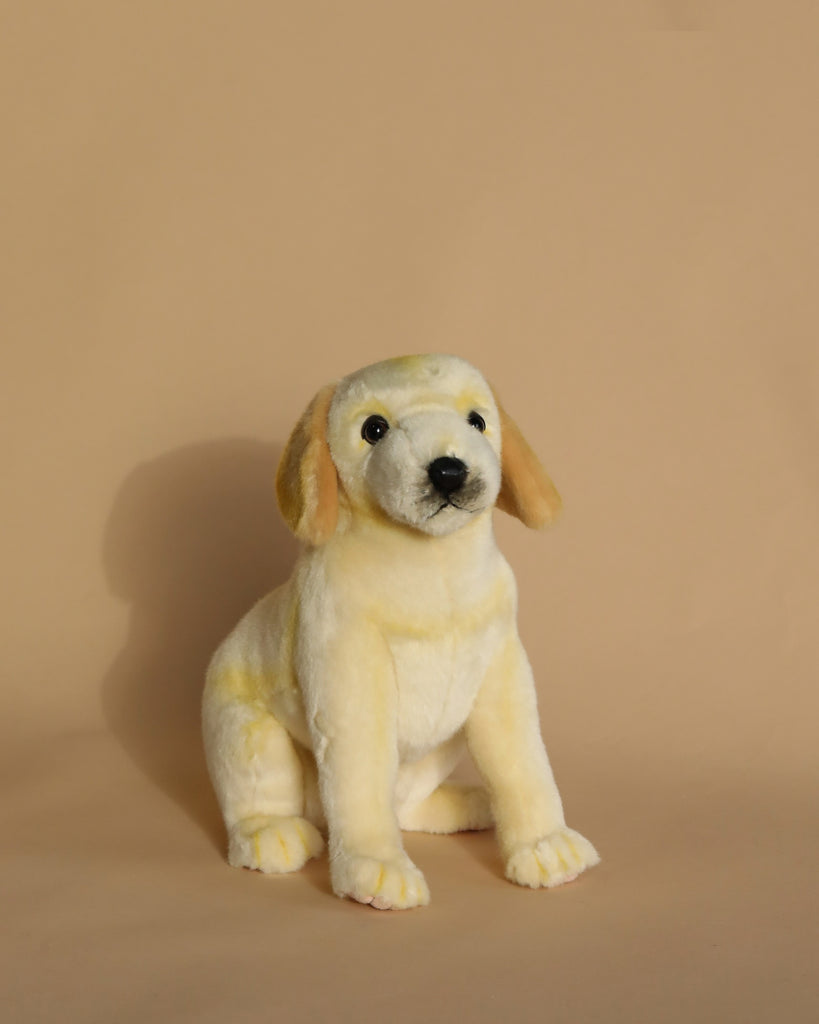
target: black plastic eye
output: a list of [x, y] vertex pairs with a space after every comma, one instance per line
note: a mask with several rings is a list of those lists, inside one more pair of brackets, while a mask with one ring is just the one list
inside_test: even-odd
[[467, 418], [469, 424], [482, 433], [486, 431], [486, 423], [483, 417], [475, 411], [472, 411]]
[[361, 435], [369, 444], [374, 445], [389, 431], [389, 425], [386, 419], [379, 415], [375, 414], [368, 417], [364, 422], [361, 429]]

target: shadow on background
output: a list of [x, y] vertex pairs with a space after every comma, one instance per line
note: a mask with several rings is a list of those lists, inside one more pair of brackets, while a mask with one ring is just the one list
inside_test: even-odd
[[200, 701], [206, 667], [215, 648], [254, 602], [289, 576], [298, 546], [284, 525], [276, 507], [273, 481], [281, 447], [250, 440], [224, 440], [182, 448], [138, 466], [124, 481], [116, 497], [105, 532], [103, 558], [111, 592], [132, 606], [128, 638], [104, 678], [102, 689], [103, 710], [109, 726], [137, 766], [205, 831], [220, 848], [224, 845], [221, 819], [204, 764], [200, 728]]

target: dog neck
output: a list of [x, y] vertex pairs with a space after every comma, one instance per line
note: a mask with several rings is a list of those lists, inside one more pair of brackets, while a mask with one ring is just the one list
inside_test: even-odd
[[344, 543], [363, 551], [378, 552], [379, 558], [400, 563], [409, 559], [436, 564], [445, 563], [451, 570], [460, 565], [475, 564], [496, 550], [493, 531], [492, 512], [491, 508], [475, 515], [463, 526], [447, 535], [432, 536], [414, 528], [391, 520], [385, 516], [351, 516], [344, 531]]

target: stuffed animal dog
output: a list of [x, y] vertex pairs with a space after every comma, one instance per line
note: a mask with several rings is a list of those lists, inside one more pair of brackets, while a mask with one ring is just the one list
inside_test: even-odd
[[[322, 829], [328, 832], [332, 888], [338, 894], [381, 909], [414, 907], [430, 901], [426, 881], [402, 848], [401, 829], [445, 833], [495, 826], [508, 879], [532, 888], [560, 885], [599, 861], [592, 844], [565, 825], [561, 802], [540, 735], [532, 674], [516, 629], [516, 590], [512, 572], [493, 541], [492, 510], [495, 505], [535, 528], [549, 523], [560, 510], [559, 495], [519, 431], [478, 371], [457, 356], [423, 355], [379, 362], [319, 391], [294, 429], [278, 466], [277, 495], [284, 519], [306, 546], [289, 581], [258, 602], [220, 646], [209, 667], [202, 707], [207, 761], [228, 830], [230, 864], [271, 872], [292, 872], [323, 850]], [[472, 787], [446, 781], [467, 746], [486, 786]]]

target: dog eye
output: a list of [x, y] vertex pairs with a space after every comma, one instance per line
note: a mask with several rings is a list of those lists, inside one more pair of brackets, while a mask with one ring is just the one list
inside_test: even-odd
[[475, 411], [471, 411], [467, 419], [469, 424], [482, 433], [486, 430], [486, 423], [483, 417]]
[[389, 431], [389, 423], [381, 415], [371, 415], [364, 421], [361, 431], [361, 435], [369, 444], [374, 445]]

